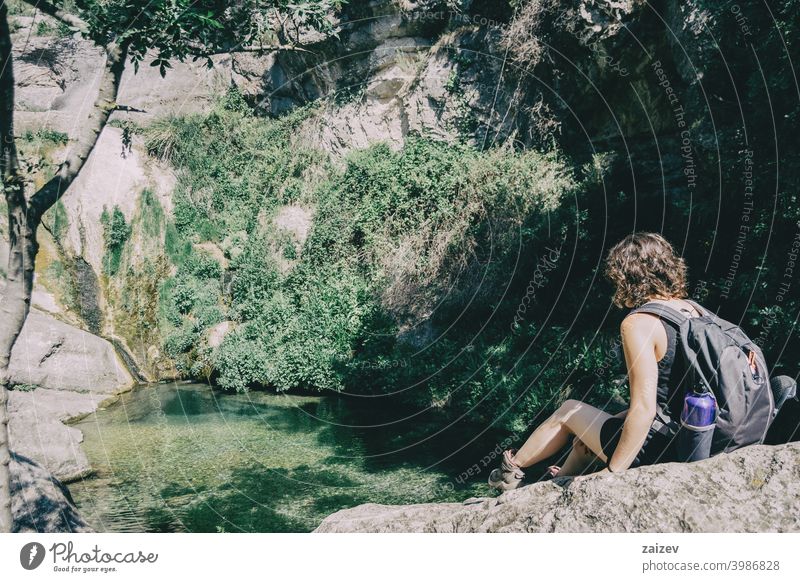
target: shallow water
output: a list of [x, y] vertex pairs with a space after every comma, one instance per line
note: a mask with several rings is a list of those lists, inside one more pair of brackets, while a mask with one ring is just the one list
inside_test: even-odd
[[[490, 494], [484, 480], [494, 463], [483, 469], [480, 460], [496, 449], [497, 435], [480, 435], [481, 427], [444, 423], [440, 417], [405, 410], [381, 398], [305, 397], [252, 392], [245, 394], [222, 394], [203, 384], [163, 384], [138, 387], [115, 403], [76, 424], [86, 437], [83, 444], [96, 475], [68, 485], [83, 516], [99, 531], [283, 532], [312, 530], [330, 513], [366, 502], [399, 504], [438, 501], [460, 501], [470, 496]], [[470, 466], [474, 476], [465, 478]]]

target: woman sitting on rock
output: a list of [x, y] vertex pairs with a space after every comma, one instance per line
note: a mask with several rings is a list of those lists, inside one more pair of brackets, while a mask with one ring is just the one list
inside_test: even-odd
[[[653, 315], [633, 310], [621, 323], [621, 338], [630, 388], [630, 407], [616, 417], [578, 400], [568, 400], [535, 430], [520, 449], [505, 451], [501, 466], [490, 474], [489, 485], [501, 490], [514, 489], [522, 483], [525, 476], [523, 470], [556, 454], [572, 440], [572, 449], [562, 467], [551, 467], [546, 477], [578, 475], [586, 471], [591, 462], [598, 458], [607, 465], [601, 472], [621, 472], [631, 467], [675, 460], [675, 447], [677, 428], [675, 407], [683, 401], [679, 388], [680, 373], [672, 374], [676, 351], [677, 327]], [[627, 237], [611, 249], [606, 261], [606, 274], [616, 287], [613, 302], [620, 307], [635, 308], [652, 301], [662, 302], [690, 317], [700, 316], [696, 308], [686, 299], [686, 264], [662, 236], [652, 233], [635, 233]]]

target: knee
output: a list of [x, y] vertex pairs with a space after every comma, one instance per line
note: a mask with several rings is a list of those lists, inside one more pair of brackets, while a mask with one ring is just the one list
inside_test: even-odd
[[570, 415], [578, 410], [578, 409], [584, 404], [580, 401], [572, 399], [568, 399], [559, 407], [558, 412], [561, 417], [564, 418]]
[[570, 418], [581, 409], [585, 405], [581, 401], [570, 399], [568, 399], [561, 405], [552, 418], [554, 421], [563, 426], [567, 427]]

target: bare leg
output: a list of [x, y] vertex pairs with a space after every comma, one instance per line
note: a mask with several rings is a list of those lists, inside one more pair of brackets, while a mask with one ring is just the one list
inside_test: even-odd
[[598, 458], [581, 440], [576, 440], [568, 456], [557, 475], [558, 476], [572, 476], [584, 474], [593, 461]]
[[528, 467], [553, 455], [567, 445], [572, 435], [577, 436], [593, 452], [605, 462], [606, 457], [602, 450], [600, 439], [600, 429], [602, 425], [611, 415], [590, 405], [574, 400], [567, 400], [560, 408], [536, 429], [513, 457], [512, 461], [520, 467]]

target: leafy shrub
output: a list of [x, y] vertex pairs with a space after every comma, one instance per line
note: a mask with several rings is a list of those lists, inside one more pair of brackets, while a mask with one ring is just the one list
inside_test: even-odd
[[48, 143], [59, 145], [63, 145], [69, 142], [69, 138], [66, 133], [47, 128], [41, 128], [36, 130], [26, 130], [22, 135], [21, 139], [25, 142], [36, 144]]
[[188, 283], [180, 283], [172, 289], [172, 299], [179, 313], [184, 314], [184, 315], [190, 313], [195, 304], [195, 291], [194, 286]]
[[196, 330], [189, 328], [183, 328], [168, 336], [165, 340], [164, 346], [167, 354], [174, 358], [178, 358], [182, 354], [190, 350], [197, 338], [197, 334]]
[[300, 109], [279, 120], [256, 120], [234, 91], [226, 96], [210, 113], [161, 119], [144, 129], [146, 149], [151, 155], [168, 160], [180, 169], [176, 189], [173, 195], [175, 229], [185, 238], [194, 242], [212, 241], [221, 242], [231, 233], [241, 231], [249, 234], [259, 226], [259, 216], [268, 215], [278, 205], [312, 200], [314, 183], [307, 178], [328, 171], [326, 157], [321, 153], [293, 142], [296, 127], [308, 114], [309, 109]]
[[181, 268], [187, 273], [201, 279], [219, 279], [222, 273], [222, 270], [219, 262], [207, 253], [201, 252], [195, 252], [187, 257]]
[[115, 275], [119, 270], [121, 258], [124, 246], [130, 235], [130, 228], [126, 221], [124, 215], [116, 204], [110, 213], [104, 206], [100, 219], [104, 232], [105, 254], [103, 260], [103, 270], [106, 275], [111, 276]]
[[[510, 325], [544, 247], [558, 247], [576, 223], [575, 212], [561, 202], [582, 193], [603, 177], [601, 172], [586, 177], [573, 171], [568, 161], [556, 154], [498, 148], [481, 152], [467, 146], [411, 136], [400, 151], [381, 143], [349, 154], [342, 169], [333, 168], [319, 153], [294, 147], [291, 138], [298, 119], [259, 120], [230, 102], [208, 114], [172, 121], [175, 136], [167, 149], [181, 176], [175, 198], [175, 224], [166, 228], [168, 251], [180, 264], [175, 279], [162, 286], [164, 320], [174, 328], [167, 351], [178, 356], [186, 373], [213, 369], [215, 381], [225, 389], [241, 391], [254, 387], [403, 394], [404, 399], [425, 407], [432, 406], [518, 429], [538, 413], [581, 391], [591, 400], [607, 402], [617, 386], [591, 369], [608, 339], [572, 332], [564, 342], [565, 326], [538, 327], [538, 306], [549, 299], [545, 289], [515, 331]], [[299, 201], [315, 206], [313, 225], [305, 244], [298, 250], [285, 234], [271, 227], [271, 218], [280, 205]], [[239, 323], [213, 353], [200, 353], [193, 340], [226, 317]], [[214, 258], [190, 244], [213, 238], [230, 260], [226, 271]], [[434, 342], [419, 337], [424, 329], [449, 331]], [[565, 260], [551, 273], [554, 279], [569, 266]], [[285, 259], [293, 262], [289, 271], [278, 266]]]

